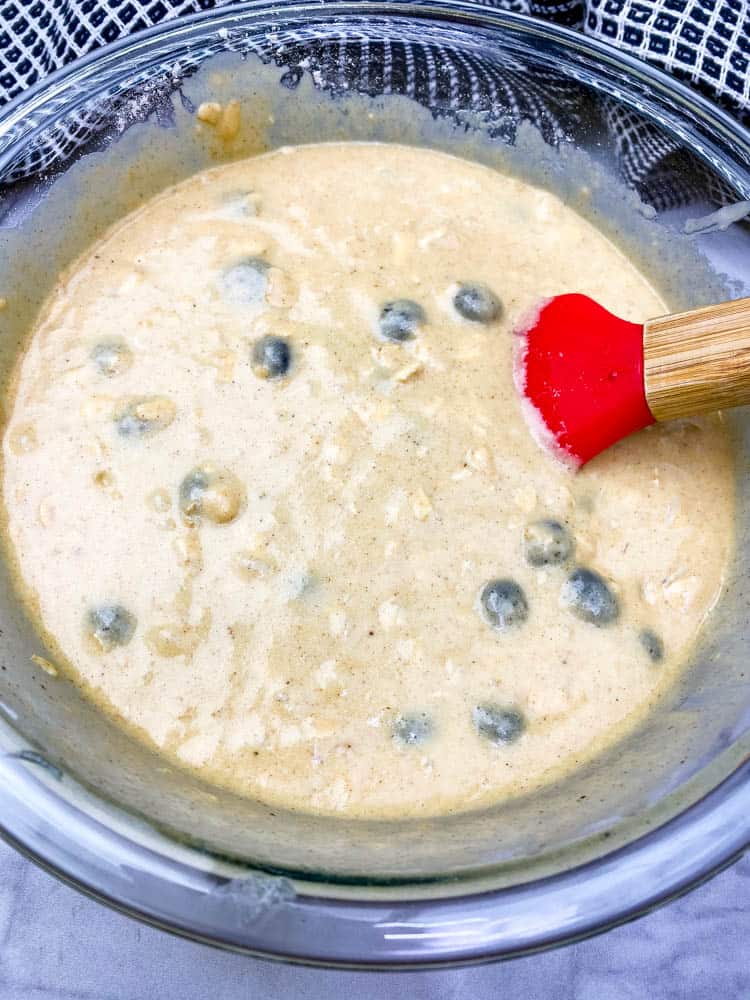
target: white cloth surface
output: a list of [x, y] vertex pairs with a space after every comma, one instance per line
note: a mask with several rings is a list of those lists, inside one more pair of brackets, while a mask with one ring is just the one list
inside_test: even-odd
[[413, 973], [373, 973], [320, 970], [279, 964], [224, 952], [182, 940], [115, 913], [53, 879], [0, 842], [0, 1000], [254, 1000], [330, 1000], [334, 997], [376, 1000], [628, 1000], [746, 1000], [750, 995], [750, 905], [750, 859], [745, 859], [686, 896], [637, 921], [585, 942], [531, 957], [481, 967]]

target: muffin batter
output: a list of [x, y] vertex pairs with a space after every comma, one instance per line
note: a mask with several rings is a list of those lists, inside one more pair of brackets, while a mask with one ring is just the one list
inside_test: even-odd
[[124, 220], [61, 278], [18, 366], [12, 411], [4, 436], [4, 503], [18, 578], [43, 629], [52, 658], [100, 704], [173, 760], [232, 790], [282, 806], [354, 816], [404, 816], [471, 808], [536, 787], [583, 762], [636, 722], [673, 679], [719, 595], [732, 543], [733, 465], [729, 439], [718, 417], [644, 431], [574, 475], [538, 449], [524, 423], [512, 378], [513, 330], [541, 297], [580, 290], [632, 322], [666, 311], [646, 279], [596, 230], [552, 195], [480, 166], [424, 149], [368, 144], [332, 144], [285, 149], [204, 172], [166, 192]]

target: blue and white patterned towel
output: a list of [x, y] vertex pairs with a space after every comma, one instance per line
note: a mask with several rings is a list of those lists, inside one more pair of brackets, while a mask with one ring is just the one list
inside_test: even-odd
[[[514, 10], [573, 27], [653, 63], [696, 87], [746, 124], [750, 124], [750, 0], [480, 0], [487, 6]], [[226, 6], [233, 0], [15, 0], [0, 0], [0, 104], [8, 101], [38, 79], [91, 50], [159, 22], [210, 8]], [[680, 168], [678, 146], [621, 105], [604, 101], [604, 118], [618, 148], [623, 175], [644, 200], [660, 208], [698, 196], [722, 200], [723, 194], [700, 172], [686, 184], [685, 171]], [[522, 91], [525, 83], [514, 80], [513, 86]], [[48, 166], [48, 156], [37, 163]]]

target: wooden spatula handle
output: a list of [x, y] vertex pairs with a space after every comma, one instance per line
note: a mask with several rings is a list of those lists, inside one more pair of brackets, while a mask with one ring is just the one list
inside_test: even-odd
[[654, 418], [659, 422], [737, 406], [750, 404], [750, 298], [743, 298], [713, 306], [650, 320], [644, 326], [644, 379], [646, 399]]

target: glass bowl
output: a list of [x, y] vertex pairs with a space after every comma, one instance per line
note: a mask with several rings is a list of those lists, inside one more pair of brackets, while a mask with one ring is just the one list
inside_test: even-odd
[[[739, 412], [729, 420], [737, 440], [740, 508], [737, 557], [713, 626], [682, 680], [649, 717], [614, 749], [542, 792], [474, 813], [396, 822], [354, 821], [282, 812], [220, 791], [169, 765], [92, 709], [72, 685], [37, 666], [43, 648], [14, 593], [6, 560], [0, 566], [0, 829], [9, 842], [61, 878], [126, 913], [193, 938], [258, 955], [348, 967], [423, 967], [513, 956], [571, 941], [621, 923], [688, 889], [736, 859], [750, 841], [750, 691], [746, 675], [748, 530], [748, 420]], [[0, 282], [10, 304], [0, 315], [0, 376], [5, 382], [25, 331], [56, 274], [96, 231], [156, 188], [209, 162], [216, 154], [180, 127], [203, 95], [242, 85], [241, 99], [259, 104], [270, 73], [283, 114], [270, 115], [270, 145], [338, 137], [402, 139], [404, 115], [414, 108], [414, 134], [432, 145], [502, 162], [577, 201], [585, 187], [585, 212], [640, 256], [672, 301], [695, 305], [714, 295], [749, 293], [750, 234], [741, 221], [750, 198], [750, 134], [680, 82], [571, 31], [467, 2], [246, 3], [168, 23], [90, 55], [32, 88], [0, 112]], [[297, 112], [312, 77], [319, 92], [320, 122]], [[661, 162], [655, 173], [631, 154], [635, 134]], [[353, 94], [372, 102], [372, 115], [352, 115]], [[96, 220], [87, 227], [80, 222], [96, 201]]]

